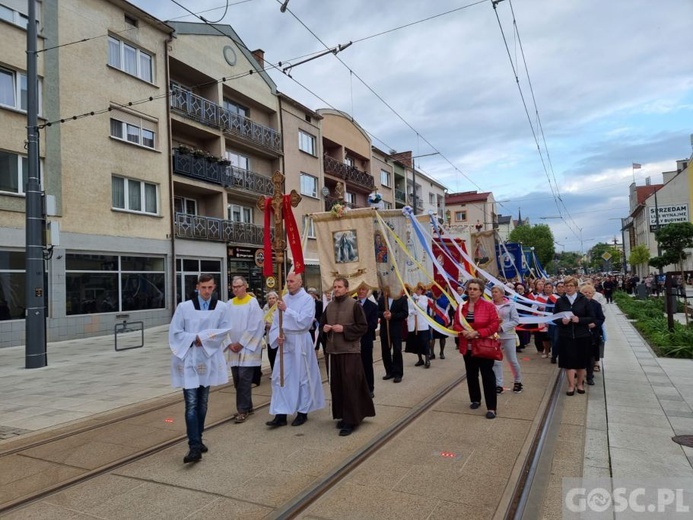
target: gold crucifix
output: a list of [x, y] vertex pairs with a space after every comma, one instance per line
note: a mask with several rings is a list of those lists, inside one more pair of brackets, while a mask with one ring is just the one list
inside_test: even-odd
[[[272, 248], [275, 255], [275, 261], [277, 269], [277, 285], [281, 299], [283, 286], [282, 271], [284, 260], [284, 253], [286, 246], [283, 209], [285, 195], [283, 194], [285, 177], [280, 171], [276, 171], [272, 176], [273, 188], [270, 205], [274, 216], [274, 238], [272, 244]], [[283, 331], [283, 315], [281, 310], [278, 310], [279, 338], [280, 338], [279, 349], [280, 386], [284, 386]], [[297, 207], [302, 198], [294, 189], [289, 195], [291, 207]], [[265, 211], [266, 201], [266, 197], [260, 197], [257, 202], [256, 205], [260, 211]], [[264, 262], [271, 262], [272, 258], [265, 258]], [[264, 232], [269, 233], [270, 229], [265, 229]]]

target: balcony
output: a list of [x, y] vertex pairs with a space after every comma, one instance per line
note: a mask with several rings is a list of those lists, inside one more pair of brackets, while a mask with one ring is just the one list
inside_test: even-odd
[[366, 172], [343, 163], [329, 156], [325, 155], [323, 159], [325, 173], [340, 177], [349, 183], [357, 185], [370, 191], [374, 191], [374, 180], [372, 176]]
[[246, 141], [254, 145], [258, 145], [275, 153], [282, 153], [282, 138], [280, 133], [273, 129], [259, 124], [244, 116], [232, 112], [204, 98], [176, 85], [171, 85], [171, 106], [172, 110], [209, 127], [221, 130], [226, 134]]
[[[329, 196], [325, 198], [325, 211], [331, 211], [332, 207], [337, 203], [340, 202], [340, 198]], [[367, 206], [361, 205], [354, 203], [346, 202], [342, 202], [343, 205], [350, 209], [355, 209], [369, 207]]]
[[404, 190], [399, 189], [395, 189], [395, 201], [403, 204], [406, 203], [406, 195]]
[[213, 162], [204, 157], [198, 157], [192, 154], [183, 154], [175, 149], [173, 157], [173, 173], [223, 186], [228, 186], [233, 183], [228, 166], [221, 165], [217, 162]]
[[177, 238], [201, 240], [230, 243], [235, 243], [262, 246], [264, 237], [264, 228], [258, 225], [183, 213], [176, 213], [175, 224], [175, 232]]
[[237, 189], [245, 192], [248, 191], [260, 195], [273, 195], [273, 186], [271, 178], [252, 171], [211, 161], [204, 157], [199, 157], [192, 154], [186, 154], [174, 149], [173, 162], [174, 173], [196, 179], [220, 185], [230, 189]]

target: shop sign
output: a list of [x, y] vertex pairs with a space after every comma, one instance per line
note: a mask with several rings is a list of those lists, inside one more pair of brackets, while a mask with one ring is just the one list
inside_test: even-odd
[[246, 247], [241, 247], [231, 246], [227, 248], [228, 257], [243, 260], [254, 260], [254, 250]]

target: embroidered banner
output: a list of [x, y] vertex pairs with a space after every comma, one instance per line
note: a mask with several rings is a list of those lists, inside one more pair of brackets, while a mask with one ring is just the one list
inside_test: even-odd
[[[342, 212], [340, 218], [331, 212], [312, 214], [316, 234], [321, 276], [322, 290], [326, 291], [331, 289], [335, 277], [341, 276], [349, 280], [349, 286], [354, 289], [362, 283], [374, 288], [378, 286], [378, 279], [376, 265], [376, 250], [378, 246], [377, 238], [374, 246], [374, 210], [370, 208], [360, 208]], [[381, 252], [387, 258], [387, 251]]]
[[496, 277], [498, 276], [498, 266], [496, 262], [495, 249], [494, 231], [483, 231], [478, 233], [471, 233], [472, 253], [472, 257], [476, 266]]

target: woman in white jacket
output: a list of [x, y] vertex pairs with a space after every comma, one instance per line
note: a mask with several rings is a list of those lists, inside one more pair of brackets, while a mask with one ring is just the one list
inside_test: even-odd
[[[523, 387], [521, 380], [521, 373], [519, 364], [517, 360], [515, 327], [519, 324], [519, 316], [515, 304], [505, 297], [503, 286], [495, 286], [492, 290], [492, 297], [501, 321], [499, 332], [499, 336], [504, 354], [504, 358], [509, 362], [510, 369], [514, 377], [513, 393], [522, 393]], [[503, 369], [501, 360], [494, 362], [493, 370], [496, 377], [497, 393], [500, 394], [503, 392]]]

